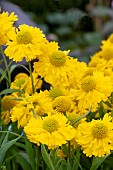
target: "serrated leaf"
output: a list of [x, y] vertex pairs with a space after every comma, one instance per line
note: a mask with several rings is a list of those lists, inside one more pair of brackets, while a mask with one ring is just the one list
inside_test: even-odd
[[90, 170], [97, 170], [98, 168], [104, 161], [109, 155], [105, 155], [104, 157], [94, 157], [92, 163]]
[[50, 170], [55, 170], [55, 169], [52, 162], [50, 157], [46, 150], [44, 145], [42, 143], [41, 148], [41, 150], [42, 156], [46, 164]]

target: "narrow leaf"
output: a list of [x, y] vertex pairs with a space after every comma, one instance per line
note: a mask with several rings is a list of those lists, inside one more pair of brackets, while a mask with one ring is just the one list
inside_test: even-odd
[[31, 167], [28, 161], [23, 157], [21, 153], [18, 153], [17, 155], [17, 150], [16, 152], [13, 148], [11, 151], [13, 155], [15, 155], [16, 158], [18, 163], [20, 164], [23, 170], [31, 170]]
[[1, 145], [2, 148], [6, 143], [7, 143], [9, 134], [9, 131], [8, 131]]
[[104, 157], [94, 157], [92, 163], [90, 170], [97, 170], [98, 168], [102, 163], [109, 155], [105, 155]]
[[11, 89], [7, 89], [3, 90], [0, 94], [0, 97], [2, 95], [9, 94], [15, 92], [23, 92], [21, 90]]
[[44, 145], [42, 143], [41, 148], [41, 150], [42, 156], [46, 164], [50, 170], [55, 170], [55, 169], [52, 162], [50, 157], [47, 152]]
[[35, 168], [36, 164], [35, 166], [35, 161], [34, 150], [31, 143], [26, 139], [25, 140], [25, 145], [26, 153], [28, 154], [30, 163], [32, 168], [32, 170], [33, 170], [37, 169]]
[[8, 149], [19, 139], [20, 139], [21, 136], [19, 136], [19, 137], [10, 141], [3, 145], [0, 149], [0, 166], [1, 166], [5, 155]]

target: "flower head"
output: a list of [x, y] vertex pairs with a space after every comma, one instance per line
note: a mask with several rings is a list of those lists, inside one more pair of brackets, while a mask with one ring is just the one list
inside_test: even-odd
[[14, 31], [9, 33], [9, 36], [10, 40], [7, 44], [7, 46], [8, 46], [4, 52], [5, 52], [6, 56], [7, 56], [11, 59], [12, 59], [17, 62], [22, 61], [22, 60], [25, 56], [27, 62], [32, 60], [36, 58], [38, 55], [42, 54], [40, 47], [42, 45], [46, 42], [45, 36], [39, 28], [34, 27], [23, 24], [24, 25], [20, 25], [18, 29], [14, 30]]
[[74, 131], [73, 127], [68, 124], [67, 123], [67, 118], [63, 115], [59, 113], [58, 113], [54, 115], [49, 115], [45, 117], [41, 118], [34, 119], [36, 118], [31, 119], [27, 125], [28, 126], [25, 126], [24, 130], [27, 136], [30, 141], [39, 145], [39, 143], [45, 144], [47, 145], [49, 149], [54, 149], [63, 144], [67, 143], [67, 141], [71, 140], [74, 136]]
[[8, 12], [4, 12], [0, 14], [0, 45], [5, 45], [8, 40], [9, 40], [8, 33], [13, 30], [13, 23], [18, 20], [17, 16], [13, 14], [15, 13], [13, 11], [10, 15]]
[[98, 107], [98, 103], [100, 103], [102, 101], [106, 101], [111, 94], [112, 92], [113, 87], [111, 79], [109, 76], [104, 76], [104, 72], [94, 71], [92, 74], [92, 75], [81, 78], [80, 82], [78, 84], [78, 88], [73, 91], [73, 95], [75, 95], [75, 98], [78, 102], [78, 107], [81, 112], [86, 112], [86, 109], [89, 109], [92, 105], [92, 111], [96, 111], [97, 107]]
[[42, 77], [44, 77], [45, 81], [49, 83], [53, 86], [60, 86], [58, 85], [66, 86], [66, 87], [70, 85], [70, 78], [71, 80], [75, 71], [74, 69], [77, 61], [78, 60], [74, 59], [73, 58], [68, 56], [69, 51], [63, 51], [59, 50], [59, 47], [57, 43], [55, 42], [51, 42], [44, 45], [41, 49], [43, 52], [43, 54], [39, 56], [39, 61], [34, 63], [34, 70]]
[[81, 145], [82, 148], [84, 153], [88, 156], [90, 157], [94, 155], [94, 156], [98, 156], [101, 157], [105, 155], [106, 154], [110, 154], [110, 150], [112, 150], [113, 148], [113, 140], [112, 142], [113, 136], [113, 125], [111, 121], [113, 119], [107, 114], [106, 113], [103, 119], [104, 120], [93, 120], [90, 122], [81, 123], [78, 127], [77, 132], [77, 136], [76, 140], [79, 145]]

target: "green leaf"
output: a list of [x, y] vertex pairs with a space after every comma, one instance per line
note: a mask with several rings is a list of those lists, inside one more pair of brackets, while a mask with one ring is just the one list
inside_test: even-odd
[[7, 143], [9, 134], [9, 131], [8, 131], [1, 145], [1, 147]]
[[11, 151], [13, 155], [15, 155], [16, 158], [18, 163], [21, 165], [23, 170], [31, 170], [31, 167], [29, 163], [22, 154], [23, 153], [18, 153], [17, 155], [17, 150], [16, 152], [13, 148]]
[[67, 161], [67, 170], [71, 170], [71, 165], [69, 159]]
[[15, 68], [18, 68], [16, 67], [18, 66], [13, 64], [10, 68], [10, 74], [13, 72]]
[[[6, 136], [5, 136], [1, 145], [1, 149], [8, 141], [9, 132], [7, 132]], [[2, 155], [2, 158], [6, 157], [5, 156], [5, 151]]]
[[20, 64], [18, 64], [17, 67], [20, 66], [24, 68], [28, 73], [30, 73], [29, 69], [25, 66]]
[[0, 166], [1, 166], [5, 155], [8, 149], [18, 140], [19, 140], [21, 136], [19, 136], [19, 137], [8, 142], [3, 145], [2, 146], [0, 149]]
[[44, 145], [42, 143], [41, 148], [41, 150], [42, 156], [46, 164], [50, 170], [55, 170], [55, 169], [52, 162], [50, 157], [46, 150]]
[[[37, 169], [34, 167], [36, 167], [35, 162], [34, 150], [31, 143], [26, 139], [25, 140], [25, 145], [26, 153], [28, 154], [30, 163], [32, 168], [32, 170], [33, 170]], [[38, 147], [38, 146], [37, 145], [37, 147]]]
[[0, 96], [3, 95], [9, 94], [15, 92], [23, 92], [21, 90], [11, 89], [7, 89], [3, 90], [0, 94]]
[[81, 169], [79, 170], [83, 170], [80, 164], [80, 160], [81, 152], [80, 154], [80, 149], [79, 147], [76, 153], [75, 158], [73, 164], [73, 170], [78, 170], [79, 167]]
[[92, 163], [90, 170], [97, 170], [98, 168], [102, 163], [110, 154], [108, 155], [103, 156], [105, 157], [94, 157]]

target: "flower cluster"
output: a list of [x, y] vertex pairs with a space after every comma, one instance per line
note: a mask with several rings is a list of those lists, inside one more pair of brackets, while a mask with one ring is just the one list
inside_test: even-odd
[[[12, 24], [18, 19], [13, 13], [9, 14], [3, 12], [0, 16], [0, 26], [1, 30], [0, 37], [0, 45], [4, 45], [7, 47], [4, 51], [5, 55], [14, 61], [19, 62], [25, 58], [29, 65], [28, 74], [23, 73], [19, 73], [10, 84], [9, 88], [16, 91], [9, 95], [3, 96], [1, 100], [1, 119], [3, 120], [3, 124], [7, 124], [12, 121], [17, 123], [18, 128], [22, 127], [30, 142], [32, 142], [38, 145], [43, 144], [47, 145], [49, 149], [54, 149], [58, 148], [60, 150], [64, 144], [69, 144], [76, 150], [79, 146], [85, 155], [90, 157], [95, 156], [101, 157], [109, 153], [113, 148], [113, 120], [111, 112], [113, 104], [112, 94], [113, 90], [113, 34], [106, 41], [102, 41], [101, 50], [91, 57], [91, 61], [87, 64], [85, 62], [81, 62], [69, 55], [69, 51], [62, 51], [59, 46], [58, 43], [53, 41], [49, 42], [43, 32], [38, 28], [23, 24], [16, 28]], [[40, 90], [44, 81], [50, 84], [50, 89]], [[102, 106], [105, 110], [102, 116], [99, 114], [99, 110]], [[85, 117], [86, 113], [91, 107], [90, 116]], [[31, 69], [31, 62], [34, 58], [33, 69]]]

